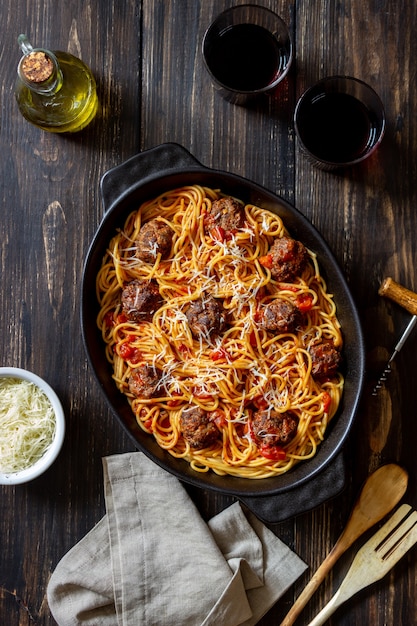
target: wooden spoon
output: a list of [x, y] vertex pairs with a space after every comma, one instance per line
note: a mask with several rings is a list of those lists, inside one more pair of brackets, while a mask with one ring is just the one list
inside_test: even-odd
[[408, 483], [408, 474], [404, 469], [394, 463], [382, 466], [369, 476], [364, 485], [344, 530], [331, 551], [317, 570], [284, 619], [280, 626], [291, 626], [332, 567], [344, 552], [367, 530], [378, 522], [394, 508], [406, 491]]

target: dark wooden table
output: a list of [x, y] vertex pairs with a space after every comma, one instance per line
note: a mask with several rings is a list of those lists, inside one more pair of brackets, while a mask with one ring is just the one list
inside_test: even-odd
[[[230, 4], [224, 0], [120, 1], [3, 0], [0, 9], [2, 36], [0, 47], [1, 89], [0, 137], [1, 163], [1, 365], [28, 368], [44, 378], [57, 390], [66, 411], [67, 433], [63, 451], [51, 470], [30, 484], [0, 489], [0, 623], [9, 626], [54, 625], [46, 600], [47, 582], [58, 561], [104, 514], [101, 457], [134, 449], [132, 443], [110, 412], [88, 367], [82, 341], [79, 317], [82, 268], [86, 251], [103, 214], [98, 183], [104, 172], [138, 152], [169, 141], [183, 145], [203, 164], [236, 173], [259, 183], [291, 202], [321, 231], [343, 269], [359, 310], [367, 346], [367, 381], [354, 429], [345, 450], [349, 469], [346, 489], [336, 498], [296, 517], [273, 526], [273, 530], [307, 562], [311, 569], [262, 620], [263, 625], [278, 623], [340, 534], [360, 486], [371, 470], [388, 461], [403, 464], [411, 475], [405, 501], [417, 507], [415, 456], [417, 433], [415, 391], [417, 379], [417, 331], [410, 338], [396, 360], [386, 388], [375, 399], [370, 394], [377, 375], [410, 317], [407, 311], [377, 295], [381, 280], [388, 275], [412, 290], [417, 290], [417, 38], [417, 5], [414, 0], [268, 1], [261, 2], [277, 11], [289, 25], [295, 45], [295, 58], [291, 73], [267, 108], [239, 108], [216, 95], [204, 70], [200, 52], [202, 36], [211, 19]], [[306, 87], [325, 75], [350, 74], [369, 82], [380, 94], [387, 112], [387, 133], [377, 154], [359, 167], [340, 173], [326, 173], [312, 167], [299, 152], [291, 120], [296, 100]], [[16, 68], [20, 55], [16, 36], [24, 31], [35, 45], [70, 51], [90, 65], [98, 81], [101, 110], [95, 122], [82, 133], [66, 137], [45, 133], [27, 123], [19, 113], [13, 97]], [[402, 560], [387, 577], [346, 604], [330, 621], [335, 625], [411, 626], [417, 623], [417, 547]], [[297, 621], [306, 625], [335, 591], [352, 558], [354, 549], [344, 556]], [[228, 505], [232, 499], [197, 490], [192, 494], [205, 518]]]

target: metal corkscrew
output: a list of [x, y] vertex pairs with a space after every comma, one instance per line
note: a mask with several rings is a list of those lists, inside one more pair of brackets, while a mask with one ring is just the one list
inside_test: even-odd
[[397, 283], [391, 278], [386, 278], [379, 289], [379, 294], [392, 300], [413, 314], [395, 347], [391, 356], [377, 382], [371, 395], [375, 396], [385, 383], [391, 371], [391, 365], [396, 356], [399, 352], [408, 338], [417, 322], [417, 294], [409, 290]]

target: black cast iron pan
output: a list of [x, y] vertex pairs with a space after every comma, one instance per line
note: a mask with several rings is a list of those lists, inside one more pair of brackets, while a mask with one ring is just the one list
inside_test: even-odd
[[[276, 522], [311, 509], [341, 492], [345, 484], [345, 465], [343, 449], [353, 422], [363, 387], [365, 354], [362, 332], [356, 308], [344, 278], [328, 246], [317, 231], [300, 212], [276, 195], [255, 183], [233, 174], [205, 167], [180, 145], [171, 143], [162, 145], [137, 155], [106, 173], [101, 180], [101, 191], [105, 214], [90, 247], [85, 262], [82, 287], [81, 318], [83, 338], [89, 362], [112, 411], [130, 436], [136, 446], [160, 466], [189, 484], [236, 497], [244, 503], [261, 519], [268, 522]], [[118, 391], [112, 377], [111, 369], [105, 358], [103, 341], [96, 325], [98, 309], [95, 286], [96, 277], [109, 242], [118, 228], [122, 227], [128, 214], [143, 202], [173, 188], [193, 184], [216, 188], [241, 199], [278, 213], [293, 237], [299, 239], [318, 255], [318, 260], [330, 290], [334, 293], [344, 337], [345, 388], [340, 409], [332, 421], [325, 438], [314, 458], [298, 465], [285, 475], [261, 480], [242, 479], [210, 473], [200, 474], [193, 472], [185, 461], [173, 457], [159, 447], [153, 439], [139, 428], [125, 396]]]

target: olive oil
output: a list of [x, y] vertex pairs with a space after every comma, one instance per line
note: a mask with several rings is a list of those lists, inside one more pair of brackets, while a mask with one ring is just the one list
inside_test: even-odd
[[33, 49], [25, 36], [21, 35], [18, 40], [24, 55], [21, 60], [18, 67], [18, 76], [15, 95], [21, 113], [29, 122], [46, 131], [58, 133], [70, 133], [79, 131], [86, 127], [94, 118], [98, 109], [98, 102], [95, 79], [90, 69], [78, 58], [68, 53], [60, 51], [53, 52], [42, 48]]

